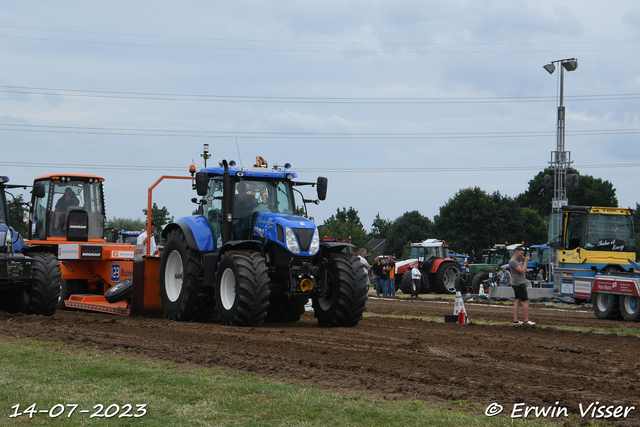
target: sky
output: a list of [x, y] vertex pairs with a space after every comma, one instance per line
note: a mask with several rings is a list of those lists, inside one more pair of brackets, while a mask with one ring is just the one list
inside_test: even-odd
[[[392, 221], [413, 209], [432, 219], [459, 190], [472, 187], [513, 197], [527, 190], [529, 181], [548, 165], [557, 146], [560, 69], [551, 75], [542, 67], [552, 61], [577, 58], [578, 69], [564, 73], [565, 146], [577, 171], [613, 183], [620, 207], [634, 207], [640, 199], [637, 189], [640, 166], [640, 5], [635, 1], [527, 1], [523, 0], [469, 1], [233, 1], [37, 1], [3, 2], [0, 8], [0, 175], [9, 176], [12, 184], [30, 184], [37, 175], [52, 173], [84, 173], [104, 176], [107, 218], [142, 218], [150, 187], [162, 176], [187, 176], [190, 163], [203, 167], [202, 144], [210, 144], [210, 166], [225, 158], [250, 167], [260, 155], [271, 165], [289, 162], [301, 181], [329, 180], [327, 200], [308, 208], [318, 225], [343, 207], [356, 209], [367, 232], [376, 216]], [[176, 218], [192, 214], [194, 193], [188, 180], [163, 180], [153, 191], [153, 200]], [[313, 189], [304, 186], [305, 197], [316, 198]]]

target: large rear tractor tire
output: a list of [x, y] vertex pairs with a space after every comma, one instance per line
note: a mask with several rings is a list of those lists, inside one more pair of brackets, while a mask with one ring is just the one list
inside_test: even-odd
[[400, 290], [405, 294], [410, 295], [414, 292], [415, 288], [415, 286], [412, 278], [412, 274], [410, 270], [408, 270], [403, 274], [400, 285]]
[[452, 262], [442, 262], [436, 273], [436, 289], [439, 294], [455, 294], [456, 290], [456, 280], [459, 275], [461, 275], [461, 267], [454, 261]]
[[595, 315], [600, 319], [616, 319], [620, 317], [620, 309], [619, 298], [617, 295], [598, 293], [594, 293], [592, 296], [592, 304]]
[[161, 258], [159, 281], [160, 295], [165, 317], [170, 320], [181, 321], [201, 321], [209, 319], [213, 312], [213, 298], [209, 295], [197, 295], [197, 276], [201, 266], [200, 256], [198, 252], [188, 247], [184, 234], [179, 228], [170, 232]]
[[483, 282], [485, 282], [488, 278], [489, 280], [489, 273], [479, 273], [474, 276], [474, 277], [472, 281], [472, 289], [474, 294], [479, 294], [480, 286], [482, 285], [484, 286]]
[[[348, 327], [356, 326], [362, 318], [365, 311], [369, 284], [367, 274], [363, 269], [359, 260], [355, 255], [329, 254], [326, 275], [326, 284], [327, 294], [321, 297], [315, 296], [313, 300], [314, 315], [318, 320], [319, 326], [333, 327], [337, 326]], [[322, 279], [324, 282], [324, 275], [321, 271]]]
[[33, 314], [38, 314], [48, 316], [54, 315], [59, 303], [59, 298], [61, 290], [61, 272], [59, 262], [55, 255], [48, 253], [36, 253], [31, 255], [33, 262], [32, 267], [33, 275], [29, 302], [27, 312]]
[[223, 324], [239, 326], [252, 326], [263, 322], [267, 315], [270, 293], [268, 271], [264, 257], [261, 252], [249, 250], [245, 251], [233, 250], [225, 253], [220, 260], [216, 276], [215, 295], [217, 312]]
[[640, 298], [630, 295], [620, 296], [620, 310], [621, 314], [625, 321], [640, 321]]
[[267, 309], [267, 315], [265, 319], [266, 322], [275, 322], [282, 323], [295, 322], [299, 320], [301, 316], [305, 311], [305, 306], [308, 301], [308, 297], [294, 296], [290, 297], [282, 294], [277, 295], [271, 294], [269, 301], [269, 305]]

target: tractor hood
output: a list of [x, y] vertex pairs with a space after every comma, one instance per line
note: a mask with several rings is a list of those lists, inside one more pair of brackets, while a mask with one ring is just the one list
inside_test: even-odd
[[298, 215], [267, 212], [257, 212], [252, 231], [253, 237], [263, 238], [268, 241], [272, 241], [286, 248], [293, 254], [303, 256], [313, 256], [319, 251], [319, 236], [316, 225], [310, 220]]
[[23, 241], [21, 237], [14, 229], [3, 223], [0, 223], [0, 252], [12, 251], [20, 252], [24, 247]]

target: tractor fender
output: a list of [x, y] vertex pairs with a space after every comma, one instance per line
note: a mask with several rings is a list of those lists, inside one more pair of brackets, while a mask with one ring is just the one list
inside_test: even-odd
[[202, 252], [215, 251], [215, 242], [213, 234], [206, 219], [203, 216], [199, 215], [197, 216], [193, 216], [180, 218], [177, 222], [171, 223], [165, 227], [162, 233], [162, 236], [165, 240], [170, 232], [175, 229], [181, 229], [184, 235], [189, 248], [195, 250]]
[[205, 288], [213, 288], [216, 280], [217, 266], [219, 261], [226, 252], [232, 250], [254, 250], [263, 253], [262, 248], [259, 241], [245, 240], [238, 240], [234, 241], [229, 241], [222, 246], [219, 251], [210, 252], [203, 255], [203, 282], [199, 285], [200, 289]]
[[418, 262], [418, 258], [412, 258], [414, 259], [410, 259], [401, 261], [396, 261], [395, 264], [396, 268], [395, 273], [395, 277], [402, 277], [406, 271], [411, 271], [411, 265]]
[[347, 252], [355, 253], [355, 245], [350, 243], [342, 242], [320, 242], [320, 247], [319, 251], [320, 257], [323, 257], [325, 253], [335, 253], [342, 252], [346, 248], [351, 248]]
[[258, 251], [262, 253], [263, 249], [260, 241], [252, 240], [232, 240], [234, 241], [229, 241], [224, 244], [220, 249], [220, 257], [226, 252], [230, 250], [245, 250], [249, 249]]
[[432, 265], [430, 273], [431, 273], [435, 274], [438, 270], [438, 269], [443, 262], [456, 262], [456, 261], [450, 258], [438, 258], [440, 259], [435, 259]]

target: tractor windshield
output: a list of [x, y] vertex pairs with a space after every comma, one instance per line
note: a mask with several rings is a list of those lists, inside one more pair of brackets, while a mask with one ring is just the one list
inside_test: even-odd
[[[291, 214], [295, 213], [294, 201], [289, 181], [268, 179], [264, 180], [244, 178], [236, 180], [234, 184], [232, 202], [232, 210], [233, 224], [232, 231], [234, 239], [248, 239], [253, 212], [271, 212]], [[220, 175], [211, 178], [206, 198], [207, 202], [203, 207], [203, 214], [209, 223], [217, 239], [221, 236], [222, 227], [223, 179]]]
[[243, 217], [249, 215], [254, 211], [266, 211], [291, 214], [295, 212], [290, 185], [288, 181], [280, 180], [265, 180], [243, 179], [236, 183], [234, 195], [234, 217]]
[[[89, 182], [77, 180], [53, 180], [42, 181], [45, 188], [45, 197], [34, 201], [34, 215], [33, 222], [36, 230], [32, 230], [34, 239], [42, 239], [49, 237], [67, 237], [69, 230], [74, 228], [73, 221], [86, 219], [87, 239], [104, 239], [104, 217], [102, 183], [97, 180]], [[68, 216], [73, 211], [75, 216]]]
[[635, 251], [635, 246], [633, 216], [628, 215], [588, 214], [585, 229], [585, 248], [592, 250], [605, 251], [624, 251], [631, 252]]

